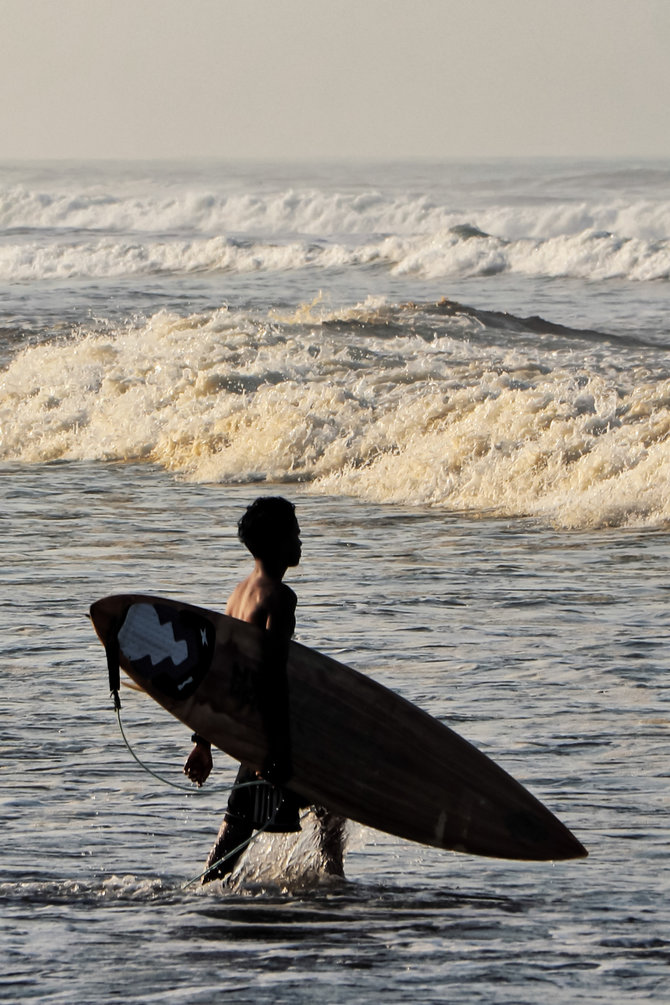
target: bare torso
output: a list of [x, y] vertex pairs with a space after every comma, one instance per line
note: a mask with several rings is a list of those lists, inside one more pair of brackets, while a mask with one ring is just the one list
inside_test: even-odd
[[226, 614], [289, 638], [293, 635], [295, 627], [295, 612], [297, 601], [295, 593], [278, 578], [268, 574], [262, 563], [257, 560], [253, 572], [236, 586], [227, 603]]

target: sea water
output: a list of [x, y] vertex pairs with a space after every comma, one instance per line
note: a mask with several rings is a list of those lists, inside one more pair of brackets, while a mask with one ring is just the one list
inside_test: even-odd
[[[670, 998], [667, 638], [670, 554], [670, 324], [670, 164], [546, 162], [415, 165], [3, 165], [0, 169], [0, 528], [3, 549], [0, 612], [3, 699], [0, 887], [3, 1000], [51, 1002], [350, 1002], [666, 1001]], [[123, 688], [122, 723], [135, 754], [170, 785], [141, 770], [124, 744], [108, 695], [105, 659], [85, 614], [92, 600], [110, 592], [145, 590], [221, 609], [249, 561], [235, 537], [235, 523], [249, 500], [276, 491], [295, 501], [303, 535], [303, 563], [288, 577], [299, 598], [297, 638], [370, 674], [457, 729], [530, 788], [588, 846], [589, 859], [555, 864], [505, 862], [437, 851], [350, 824], [343, 883], [321, 875], [310, 818], [299, 838], [260, 837], [228, 886], [193, 884], [215, 835], [236, 766], [221, 752], [203, 790], [181, 791], [189, 731], [139, 694]]]

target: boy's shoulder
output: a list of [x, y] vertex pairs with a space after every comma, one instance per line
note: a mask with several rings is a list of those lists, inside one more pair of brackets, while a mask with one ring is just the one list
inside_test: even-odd
[[272, 598], [284, 608], [290, 609], [292, 613], [297, 605], [297, 594], [286, 584], [282, 582], [275, 584], [271, 592]]
[[264, 576], [252, 574], [237, 585], [230, 597], [226, 606], [226, 613], [264, 628], [268, 620], [277, 619], [281, 622], [293, 619], [297, 603], [297, 597], [293, 590], [286, 584]]

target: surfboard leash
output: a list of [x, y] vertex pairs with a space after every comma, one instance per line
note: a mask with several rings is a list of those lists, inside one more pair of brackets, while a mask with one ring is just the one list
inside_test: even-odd
[[184, 785], [173, 781], [158, 773], [142, 761], [135, 752], [129, 742], [122, 724], [120, 710], [120, 701], [114, 708], [122, 738], [129, 752], [136, 762], [148, 773], [161, 782], [179, 790], [193, 794], [198, 794], [201, 790], [192, 786]]
[[[271, 817], [259, 828], [250, 835], [250, 836], [220, 859], [207, 868], [201, 873], [182, 885], [181, 889], [185, 890], [196, 883], [200, 881], [206, 876], [217, 869], [233, 857], [246, 850], [258, 835], [270, 828], [274, 822], [279, 807], [278, 805]], [[269, 785], [269, 783], [259, 780], [259, 782], [252, 782], [242, 783], [232, 788], [242, 788], [247, 786], [262, 785]]]
[[[268, 819], [259, 827], [244, 841], [210, 866], [197, 876], [183, 884], [181, 889], [185, 890], [201, 880], [210, 873], [214, 871], [233, 857], [246, 850], [259, 835], [271, 829], [284, 800], [280, 799]], [[266, 786], [275, 791], [275, 786], [263, 779], [235, 784], [232, 789], [238, 789], [250, 787]], [[307, 817], [310, 810], [306, 810], [301, 816], [301, 821]]]
[[199, 790], [175, 782], [160, 775], [143, 762], [137, 755], [131, 746], [124, 730], [121, 718], [121, 703], [119, 695], [120, 685], [120, 670], [118, 636], [116, 630], [111, 630], [105, 643], [105, 649], [107, 661], [110, 695], [113, 701], [113, 706], [123, 741], [134, 760], [147, 772], [161, 782], [184, 791], [192, 793]]
[[126, 747], [133, 758], [140, 766], [145, 771], [161, 782], [185, 792], [196, 793], [200, 790], [180, 784], [159, 774], [142, 761], [134, 751], [126, 735], [121, 718], [121, 703], [119, 694], [120, 688], [120, 669], [118, 635], [117, 631], [114, 627], [108, 634], [105, 644], [110, 693], [120, 732]]

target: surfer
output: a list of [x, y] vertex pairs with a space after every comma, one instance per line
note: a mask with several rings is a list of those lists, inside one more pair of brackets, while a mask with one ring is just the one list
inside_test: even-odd
[[[255, 828], [259, 826], [258, 797], [263, 794], [270, 811], [270, 823], [265, 830], [288, 832], [300, 830], [300, 798], [278, 784], [290, 778], [290, 748], [286, 728], [287, 701], [286, 680], [286, 649], [295, 629], [296, 594], [282, 581], [287, 569], [298, 565], [301, 557], [300, 530], [293, 504], [281, 497], [261, 497], [248, 507], [238, 524], [238, 537], [251, 553], [255, 564], [251, 574], [236, 586], [227, 603], [226, 614], [265, 629], [268, 634], [268, 676], [266, 688], [266, 724], [270, 738], [270, 756], [262, 774], [275, 784], [267, 800], [267, 787], [257, 785], [259, 775], [244, 765], [240, 767], [217, 839], [208, 856], [207, 869], [224, 858], [221, 865], [204, 874], [203, 883], [222, 878], [233, 870]], [[344, 820], [319, 807], [313, 807], [319, 826], [319, 839], [326, 872], [343, 876], [342, 864]], [[212, 769], [211, 744], [194, 733], [194, 746], [184, 766], [184, 773], [199, 786], [204, 783]]]

